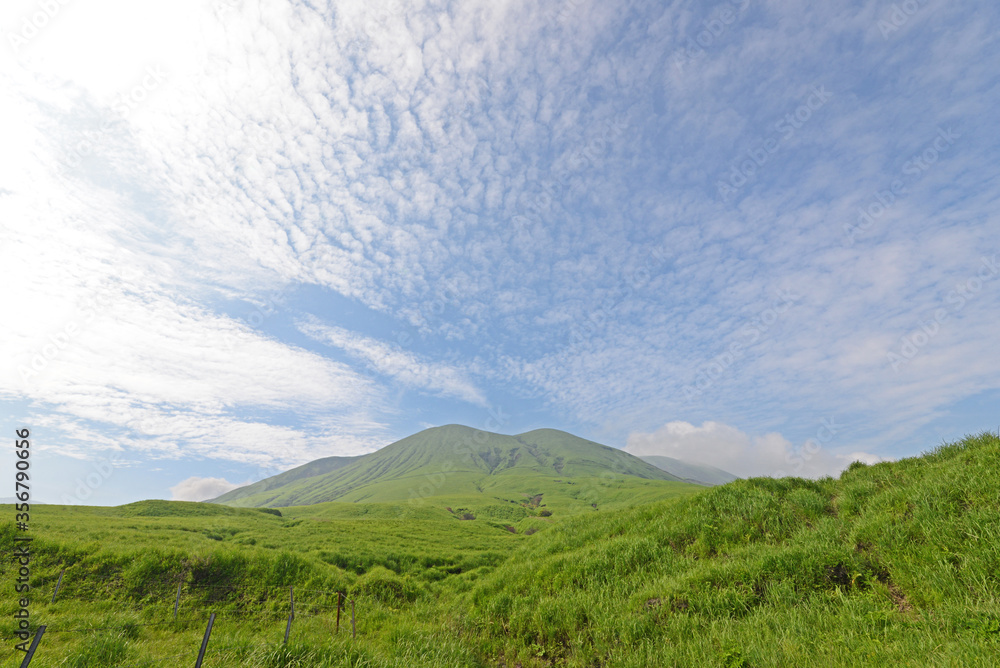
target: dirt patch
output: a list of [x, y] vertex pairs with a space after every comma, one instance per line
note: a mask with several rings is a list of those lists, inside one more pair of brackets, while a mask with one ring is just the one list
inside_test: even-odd
[[894, 584], [889, 584], [888, 588], [889, 593], [899, 612], [903, 614], [911, 613], [914, 609], [912, 604], [908, 600], [904, 593]]
[[825, 575], [828, 582], [832, 584], [844, 587], [849, 587], [852, 583], [850, 573], [844, 564], [840, 563], [834, 566], [827, 566]]

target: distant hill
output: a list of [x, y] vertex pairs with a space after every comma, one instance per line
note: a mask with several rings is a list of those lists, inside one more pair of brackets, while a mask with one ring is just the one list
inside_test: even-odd
[[641, 459], [684, 480], [710, 486], [725, 484], [740, 478], [726, 471], [708, 465], [694, 464], [664, 456], [642, 456]]
[[115, 515], [122, 517], [167, 517], [250, 516], [257, 517], [256, 513], [261, 512], [280, 517], [280, 511], [268, 508], [238, 508], [195, 502], [159, 500], [145, 500], [111, 508]]
[[[211, 502], [237, 506], [278, 507], [313, 504], [331, 501], [375, 503], [395, 503], [432, 497], [449, 497], [457, 503], [493, 500], [518, 503], [528, 496], [562, 499], [564, 503], [597, 507], [599, 503], [622, 501], [636, 494], [632, 487], [645, 487], [642, 494], [653, 495], [667, 489], [687, 489], [686, 481], [628, 453], [557, 430], [541, 429], [515, 435], [502, 435], [459, 425], [448, 425], [422, 431], [369, 454], [355, 458], [326, 458], [222, 495]], [[671, 487], [641, 485], [640, 481], [675, 484]]]

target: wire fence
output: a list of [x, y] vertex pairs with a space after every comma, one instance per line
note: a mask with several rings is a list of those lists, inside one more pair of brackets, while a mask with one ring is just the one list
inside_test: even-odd
[[[342, 616], [350, 615], [351, 639], [357, 638], [356, 615], [356, 601], [342, 591], [280, 585], [219, 585], [185, 582], [182, 574], [173, 581], [158, 581], [160, 594], [167, 583], [177, 582], [176, 594], [166, 598], [146, 592], [142, 597], [134, 595], [125, 597], [146, 604], [142, 609], [147, 612], [150, 603], [168, 603], [169, 620], [157, 622], [126, 622], [120, 625], [73, 628], [53, 628], [50, 624], [37, 625], [33, 635], [23, 630], [3, 635], [7, 639], [22, 640], [16, 647], [26, 653], [20, 668], [28, 668], [36, 655], [41, 652], [43, 636], [57, 634], [117, 633], [131, 635], [144, 628], [174, 628], [187, 627], [194, 623], [208, 622], [198, 650], [195, 668], [200, 668], [206, 656], [246, 650], [246, 644], [209, 648], [213, 628], [217, 619], [238, 620], [287, 619], [283, 641], [287, 645], [296, 617], [315, 617], [336, 623], [332, 634], [339, 634]], [[63, 580], [67, 570], [63, 568], [54, 586], [50, 604], [64, 598], [76, 602], [107, 603], [112, 590], [119, 595], [124, 582], [119, 575], [102, 576], [88, 575], [83, 581]], [[202, 590], [210, 593], [208, 616], [193, 617], [187, 609], [181, 617], [183, 595], [191, 596]], [[168, 657], [143, 659], [138, 663], [123, 664], [107, 668], [133, 668], [177, 660], [184, 657], [193, 658], [196, 654], [193, 650]], [[260, 597], [262, 592], [281, 592], [288, 609], [275, 609], [279, 596]], [[218, 591], [254, 594], [243, 599], [227, 600], [226, 596], [214, 596]], [[105, 596], [89, 597], [82, 595], [94, 593], [94, 587], [109, 583], [117, 586], [104, 588]], [[273, 609], [262, 608], [269, 603]], [[205, 605], [205, 601], [199, 600], [199, 605]]]

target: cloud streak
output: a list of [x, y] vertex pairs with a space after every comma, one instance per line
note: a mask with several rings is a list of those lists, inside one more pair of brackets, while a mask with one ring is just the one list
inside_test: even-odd
[[299, 323], [298, 327], [303, 333], [320, 342], [343, 350], [378, 373], [387, 376], [405, 386], [432, 393], [455, 398], [483, 407], [488, 405], [485, 395], [459, 370], [448, 365], [431, 363], [421, 359], [417, 355], [369, 337], [362, 336], [339, 327], [326, 326], [314, 321]]

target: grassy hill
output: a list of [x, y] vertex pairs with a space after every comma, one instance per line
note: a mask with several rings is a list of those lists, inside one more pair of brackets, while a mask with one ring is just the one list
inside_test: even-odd
[[[32, 626], [50, 625], [33, 667], [192, 665], [209, 611], [219, 612], [206, 665], [287, 668], [377, 667], [636, 668], [651, 666], [993, 666], [1000, 644], [1000, 436], [981, 434], [910, 459], [868, 466], [856, 462], [837, 479], [748, 479], [648, 503], [637, 491], [677, 483], [624, 476], [602, 479], [598, 508], [574, 515], [570, 498], [547, 518], [529, 502], [520, 520], [482, 514], [469, 521], [435, 502], [327, 503], [280, 508], [281, 515], [214, 504], [143, 502], [115, 508], [48, 506], [32, 507]], [[357, 602], [358, 638], [335, 633], [329, 591], [342, 590]], [[288, 586], [296, 587], [296, 619], [288, 646], [281, 643], [288, 615]], [[0, 548], [10, 554], [19, 533], [10, 521], [0, 524]], [[1, 665], [20, 665], [9, 631]], [[18, 605], [11, 596], [0, 599], [0, 613], [10, 620]], [[12, 589], [18, 571], [8, 562], [0, 586]], [[183, 591], [179, 620], [171, 621], [178, 582]], [[56, 602], [48, 600], [62, 568], [66, 576]]]
[[211, 502], [246, 507], [304, 505], [331, 501], [375, 503], [422, 502], [434, 498], [445, 504], [521, 503], [525, 498], [540, 496], [564, 505], [584, 506], [609, 501], [609, 495], [593, 489], [600, 481], [613, 479], [632, 489], [640, 485], [668, 491], [672, 485], [642, 485], [643, 481], [669, 481], [680, 484], [681, 479], [624, 452], [556, 430], [542, 429], [512, 436], [491, 433], [455, 424], [425, 430], [327, 472], [304, 475], [297, 469], [220, 496]]
[[726, 471], [708, 465], [691, 463], [669, 457], [656, 455], [639, 457], [644, 461], [672, 474], [680, 479], [698, 484], [710, 485], [721, 485], [738, 479], [738, 477]]
[[495, 653], [527, 665], [616, 666], [853, 666], [865, 665], [994, 666], [1000, 643], [1000, 437], [988, 433], [939, 448], [922, 457], [870, 466], [855, 462], [838, 480], [767, 479], [739, 480], [690, 497], [628, 509], [563, 524], [494, 571], [470, 595], [465, 628]]

